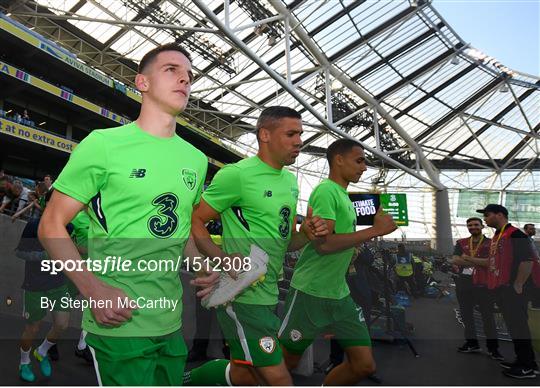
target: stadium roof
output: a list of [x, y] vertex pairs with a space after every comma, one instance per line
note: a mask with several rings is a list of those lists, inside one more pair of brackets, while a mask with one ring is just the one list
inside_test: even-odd
[[[13, 18], [75, 53], [80, 60], [129, 85], [133, 85], [137, 63], [145, 52], [161, 43], [177, 41], [193, 52], [193, 64], [196, 76], [186, 117], [195, 125], [220, 137], [227, 145], [251, 155], [257, 149], [253, 128], [260, 110], [269, 105], [287, 105], [302, 111], [305, 126], [304, 149], [295, 166], [300, 177], [319, 177], [326, 173], [325, 148], [336, 138], [348, 135], [365, 145], [373, 167], [368, 178], [373, 184], [390, 185], [402, 176], [398, 170], [431, 187], [472, 187], [458, 176], [464, 171], [478, 170], [481, 183], [491, 174], [495, 177], [490, 186], [503, 189], [529, 174], [535, 188], [534, 169], [539, 169], [540, 109], [540, 78], [508, 68], [461, 39], [429, 1], [301, 0], [273, 1], [257, 0], [38, 0], [4, 0], [2, 9]], [[440, 173], [455, 171], [442, 180]]]

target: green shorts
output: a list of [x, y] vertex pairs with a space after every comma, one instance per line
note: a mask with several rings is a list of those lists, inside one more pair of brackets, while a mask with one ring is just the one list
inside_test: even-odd
[[284, 319], [279, 332], [280, 343], [292, 354], [302, 354], [320, 333], [333, 334], [335, 338], [343, 349], [354, 346], [371, 346], [371, 341], [366, 323], [361, 308], [357, 306], [350, 295], [338, 300], [316, 297], [302, 292], [290, 287], [286, 302]]
[[144, 385], [148, 386], [173, 385], [177, 386], [182, 385], [184, 369], [187, 356], [187, 349], [181, 331], [181, 329], [168, 335], [157, 337], [111, 337], [96, 335], [89, 332], [86, 336], [86, 340], [94, 357], [94, 362], [99, 385], [134, 386]]
[[280, 321], [274, 312], [275, 306], [259, 305], [253, 305], [234, 302], [225, 306], [221, 306], [217, 308], [217, 318], [225, 338], [229, 346], [231, 354], [231, 359], [236, 363], [250, 365], [257, 367], [261, 367], [277, 365], [282, 362], [282, 351], [277, 336], [280, 325]]
[[69, 306], [62, 306], [61, 299], [63, 297], [69, 297], [69, 292], [66, 285], [61, 286], [50, 290], [42, 291], [30, 291], [24, 290], [23, 299], [24, 297], [24, 306], [23, 317], [26, 319], [27, 323], [33, 323], [41, 320], [46, 316], [47, 312], [51, 310], [51, 305], [53, 311], [70, 311]]

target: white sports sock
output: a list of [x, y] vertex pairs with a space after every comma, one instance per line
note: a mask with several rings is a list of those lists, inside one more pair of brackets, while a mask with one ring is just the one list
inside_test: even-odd
[[85, 341], [86, 332], [85, 331], [81, 331], [80, 338], [77, 346], [78, 350], [84, 350], [87, 346], [86, 342]]
[[48, 351], [51, 347], [55, 345], [55, 343], [53, 343], [47, 340], [47, 338], [45, 338], [41, 345], [37, 348], [39, 354], [43, 357], [45, 357], [46, 356]]
[[31, 364], [30, 355], [31, 347], [28, 351], [24, 351], [21, 347], [20, 349], [20, 355], [21, 357], [20, 364]]
[[230, 363], [229, 363], [226, 368], [225, 372], [225, 376], [227, 383], [229, 386], [233, 386], [231, 379], [230, 372]]

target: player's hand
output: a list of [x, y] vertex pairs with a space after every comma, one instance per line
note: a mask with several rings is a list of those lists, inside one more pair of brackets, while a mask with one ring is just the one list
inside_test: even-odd
[[238, 252], [235, 252], [226, 256], [222, 262], [221, 266], [221, 271], [225, 272], [235, 280], [237, 280], [239, 272], [235, 269], [241, 269], [242, 267], [244, 255]]
[[329, 234], [328, 227], [326, 221], [318, 216], [313, 216], [313, 207], [308, 207], [307, 215], [301, 225], [300, 229], [306, 236], [310, 241], [320, 238], [324, 237]]
[[137, 309], [128, 307], [135, 303], [131, 302], [127, 307], [122, 307], [119, 303], [119, 301], [124, 301], [128, 297], [122, 289], [111, 286], [103, 282], [99, 281], [89, 294], [84, 296], [99, 301], [105, 301], [104, 305], [112, 305], [112, 307], [97, 308], [90, 308], [97, 323], [107, 326], [119, 326], [128, 320], [132, 318], [132, 311]]
[[203, 288], [196, 293], [197, 297], [205, 299], [219, 282], [220, 274], [222, 272], [216, 271], [204, 271], [198, 276], [194, 279], [190, 281], [190, 284], [198, 287]]
[[520, 295], [523, 293], [523, 284], [519, 284], [515, 282], [514, 281], [513, 287], [516, 293]]
[[374, 217], [374, 222], [373, 227], [376, 231], [378, 236], [381, 236], [389, 234], [397, 229], [397, 226], [394, 221], [391, 215], [384, 212], [380, 206]]

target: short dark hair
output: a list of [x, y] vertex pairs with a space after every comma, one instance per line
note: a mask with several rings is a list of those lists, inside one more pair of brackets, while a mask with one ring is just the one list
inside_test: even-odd
[[161, 52], [170, 51], [176, 51], [181, 53], [187, 57], [190, 62], [192, 62], [191, 56], [188, 51], [176, 43], [172, 42], [158, 46], [154, 48], [145, 54], [141, 60], [138, 67], [138, 73], [142, 73], [155, 59]]
[[261, 128], [273, 130], [281, 119], [286, 118], [292, 118], [301, 120], [302, 118], [300, 113], [294, 109], [284, 106], [271, 106], [264, 109], [261, 113], [257, 121], [256, 130], [257, 138], [259, 138], [259, 132]]
[[46, 174], [45, 173], [44, 178], [45, 178], [49, 177], [52, 181], [52, 176], [50, 174]]
[[357, 141], [350, 139], [346, 138], [342, 138], [335, 141], [327, 148], [326, 157], [331, 167], [334, 159], [337, 155], [344, 155], [351, 151], [354, 147], [358, 147], [363, 148]]
[[36, 184], [35, 191], [36, 193], [41, 194], [45, 194], [47, 192], [47, 188], [44, 182], [39, 182]]
[[482, 219], [481, 219], [477, 217], [471, 217], [466, 220], [466, 224], [467, 224], [472, 221], [479, 221], [482, 226], [483, 224], [483, 223]]
[[526, 229], [529, 227], [531, 227], [535, 228], [535, 224], [529, 223], [525, 224], [524, 224], [523, 228]]

